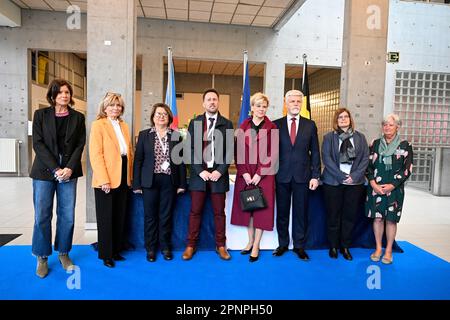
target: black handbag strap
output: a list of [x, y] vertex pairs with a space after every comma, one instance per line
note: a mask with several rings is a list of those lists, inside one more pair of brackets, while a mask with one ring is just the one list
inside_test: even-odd
[[254, 187], [250, 189], [260, 189], [260, 187], [256, 185], [250, 184], [251, 185], [246, 185], [244, 188], [244, 190], [248, 190], [248, 187], [252, 187], [252, 186]]

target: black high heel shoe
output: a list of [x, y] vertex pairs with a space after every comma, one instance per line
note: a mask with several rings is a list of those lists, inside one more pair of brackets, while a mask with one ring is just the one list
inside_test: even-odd
[[261, 250], [257, 247], [254, 248], [257, 249], [257, 254], [256, 256], [252, 256], [252, 254], [250, 254], [249, 258], [249, 262], [256, 262], [259, 258], [259, 250]]
[[126, 259], [124, 257], [119, 254], [115, 254], [114, 256], [113, 254], [113, 260], [116, 261], [125, 261]]
[[250, 253], [251, 253], [251, 252], [253, 248], [253, 246], [251, 246], [250, 249], [246, 250], [246, 249], [241, 250], [240, 252], [242, 255], [246, 255]]

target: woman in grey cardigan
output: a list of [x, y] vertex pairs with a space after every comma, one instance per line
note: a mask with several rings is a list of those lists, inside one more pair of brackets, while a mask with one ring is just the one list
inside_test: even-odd
[[361, 133], [355, 130], [355, 126], [354, 121], [349, 110], [345, 108], [339, 108], [335, 113], [333, 121], [333, 130], [324, 136], [322, 147], [322, 156], [324, 168], [322, 176], [324, 195], [327, 213], [327, 228], [328, 238], [330, 245], [329, 256], [332, 258], [338, 258], [338, 247], [345, 260], [353, 260], [349, 250], [352, 240], [352, 233], [357, 214], [364, 200], [365, 190], [365, 173], [369, 160], [369, 151], [367, 142], [365, 136]]

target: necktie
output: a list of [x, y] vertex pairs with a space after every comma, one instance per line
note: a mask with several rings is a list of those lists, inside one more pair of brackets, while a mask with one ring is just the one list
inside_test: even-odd
[[208, 129], [208, 135], [209, 135], [212, 128], [213, 128], [214, 122], [215, 119], [212, 117], [209, 118], [210, 123]]
[[214, 159], [213, 158], [212, 142], [213, 136], [213, 129], [215, 118], [211, 117], [207, 119], [209, 119], [210, 123], [208, 127], [207, 134], [207, 141], [206, 145], [207, 151], [207, 156], [206, 163], [209, 164], [208, 167], [212, 166], [210, 162]]
[[296, 118], [294, 117], [290, 119], [292, 120], [292, 122], [290, 130], [290, 134], [291, 144], [294, 145], [296, 138]]

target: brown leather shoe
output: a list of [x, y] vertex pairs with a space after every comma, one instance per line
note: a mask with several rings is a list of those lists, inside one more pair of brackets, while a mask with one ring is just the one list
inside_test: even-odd
[[183, 251], [182, 259], [184, 260], [188, 260], [192, 259], [193, 255], [195, 254], [196, 250], [194, 247], [187, 246], [184, 252]]
[[222, 247], [216, 248], [216, 251], [218, 255], [219, 255], [221, 259], [226, 260], [230, 260], [231, 258], [231, 257], [227, 250], [223, 245]]

